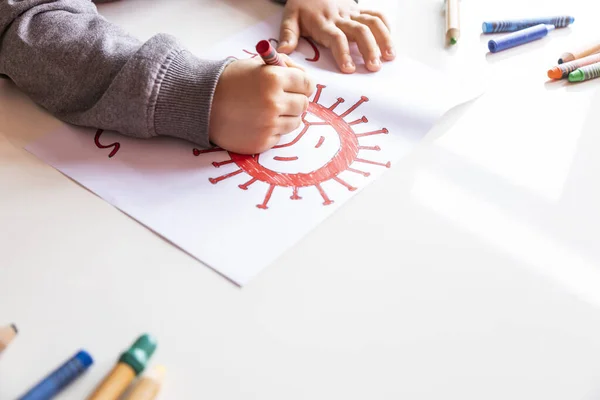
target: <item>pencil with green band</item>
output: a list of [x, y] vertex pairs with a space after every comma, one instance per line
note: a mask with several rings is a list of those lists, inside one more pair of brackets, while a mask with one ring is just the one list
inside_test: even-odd
[[459, 0], [446, 0], [446, 40], [452, 45], [456, 44], [460, 36], [460, 21]]
[[121, 355], [116, 365], [95, 390], [88, 400], [117, 400], [126, 390], [133, 381], [145, 368], [157, 345], [155, 339], [149, 335], [145, 334], [138, 338], [130, 348]]

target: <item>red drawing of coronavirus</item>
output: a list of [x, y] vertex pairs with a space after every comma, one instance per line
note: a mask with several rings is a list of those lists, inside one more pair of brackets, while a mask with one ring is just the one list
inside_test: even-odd
[[[217, 148], [205, 150], [193, 149], [193, 153], [196, 157], [206, 153], [225, 152], [229, 155], [229, 159], [211, 163], [216, 169], [225, 165], [234, 164], [239, 168], [235, 171], [209, 179], [212, 184], [216, 184], [227, 179], [243, 173], [247, 174], [250, 179], [246, 182], [237, 186], [241, 189], [246, 190], [256, 182], [265, 182], [268, 186], [263, 202], [256, 207], [267, 210], [269, 201], [276, 187], [291, 189], [291, 200], [297, 200], [301, 199], [299, 192], [301, 188], [315, 187], [323, 199], [323, 206], [333, 203], [321, 185], [329, 180], [334, 181], [346, 187], [350, 192], [358, 189], [339, 177], [342, 172], [346, 171], [368, 177], [370, 173], [359, 169], [355, 164], [369, 164], [382, 167], [390, 168], [391, 162], [378, 162], [359, 157], [359, 151], [380, 151], [381, 147], [361, 145], [358, 140], [364, 137], [383, 134], [388, 134], [388, 129], [384, 128], [374, 131], [358, 133], [354, 131], [354, 127], [360, 124], [369, 122], [365, 116], [351, 121], [344, 119], [369, 99], [364, 96], [344, 112], [337, 114], [334, 110], [345, 100], [339, 97], [333, 105], [328, 107], [318, 104], [324, 85], [317, 85], [316, 93], [307, 110], [302, 116], [303, 126], [292, 140], [286, 143], [275, 146], [273, 150], [295, 147], [301, 139], [306, 143], [311, 143], [311, 148], [319, 149], [327, 139], [314, 127], [321, 126], [327, 126], [333, 129], [339, 141], [339, 146], [333, 146], [335, 151], [328, 160], [314, 170], [295, 172], [282, 172], [271, 168], [269, 163], [286, 163], [290, 164], [297, 161], [299, 156], [274, 156], [270, 160], [262, 159], [262, 154], [248, 155], [242, 155]], [[319, 121], [308, 121], [308, 114], [313, 116]], [[316, 133], [310, 133], [311, 128]]]
[[119, 142], [115, 142], [107, 145], [104, 145], [100, 143], [100, 138], [103, 132], [103, 130], [102, 129], [98, 129], [95, 135], [94, 140], [95, 145], [100, 149], [102, 149], [113, 148], [109, 154], [107, 158], [111, 158], [119, 151], [120, 147], [120, 143]]

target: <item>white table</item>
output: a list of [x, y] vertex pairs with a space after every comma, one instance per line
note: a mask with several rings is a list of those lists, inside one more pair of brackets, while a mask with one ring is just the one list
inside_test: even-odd
[[[0, 141], [0, 177], [0, 324], [16, 321], [22, 332], [0, 359], [0, 399], [12, 399], [81, 347], [90, 351], [97, 361], [91, 370], [60, 397], [64, 399], [82, 399], [114, 364], [116, 357], [142, 332], [152, 332], [160, 342], [153, 360], [168, 366], [168, 377], [161, 399], [591, 399], [600, 397], [600, 291], [600, 87], [597, 82], [569, 87], [545, 84], [545, 71], [563, 51], [584, 38], [591, 39], [597, 26], [595, 1], [503, 0], [462, 0], [463, 37], [456, 50], [443, 47], [443, 18], [438, 0], [402, 0], [398, 8], [396, 39], [400, 52], [441, 69], [456, 71], [468, 64], [489, 85], [486, 96], [447, 114], [414, 152], [351, 201], [241, 290], [23, 150], [24, 146], [60, 124], [8, 82], [0, 82]], [[278, 7], [263, 0], [129, 0], [101, 7], [102, 13], [144, 39], [161, 30], [177, 35], [198, 55], [207, 42], [200, 32], [207, 31], [221, 35], [250, 25], [274, 12]], [[547, 141], [541, 132], [517, 129], [501, 134], [487, 129], [491, 117], [510, 118], [500, 107], [519, 108], [519, 99], [547, 95], [560, 104], [576, 101], [587, 106], [584, 120], [560, 140]], [[480, 37], [480, 25], [484, 18], [569, 13], [576, 17], [575, 26], [546, 40], [486, 58], [486, 38]], [[498, 97], [496, 105], [476, 112], [479, 103]], [[530, 111], [540, 119], [540, 105], [533, 104]]]

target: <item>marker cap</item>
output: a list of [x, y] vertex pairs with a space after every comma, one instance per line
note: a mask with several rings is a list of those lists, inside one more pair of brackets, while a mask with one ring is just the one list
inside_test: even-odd
[[125, 363], [132, 367], [136, 374], [139, 375], [145, 368], [149, 360], [153, 354], [157, 346], [156, 340], [151, 335], [145, 334], [140, 336], [128, 350], [121, 355], [119, 362]]

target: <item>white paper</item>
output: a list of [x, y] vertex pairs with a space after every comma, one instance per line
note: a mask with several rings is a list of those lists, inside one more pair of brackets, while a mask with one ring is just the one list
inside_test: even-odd
[[[321, 86], [313, 98], [304, 126], [284, 137], [276, 148], [254, 157], [231, 154], [225, 151], [200, 152], [187, 142], [166, 138], [139, 140], [112, 133], [65, 126], [29, 146], [28, 150], [190, 254], [238, 284], [243, 285], [337, 209], [411, 150], [446, 110], [469, 96], [455, 87], [445, 76], [402, 56], [395, 62], [384, 64], [383, 70], [375, 74], [367, 72], [360, 62], [356, 75], [339, 74], [329, 52], [320, 48], [317, 62], [308, 61], [316, 58], [315, 49], [303, 38], [294, 59], [305, 67]], [[252, 57], [254, 46], [261, 39], [278, 37], [278, 19], [262, 23], [224, 42], [202, 57], [209, 58]]]

